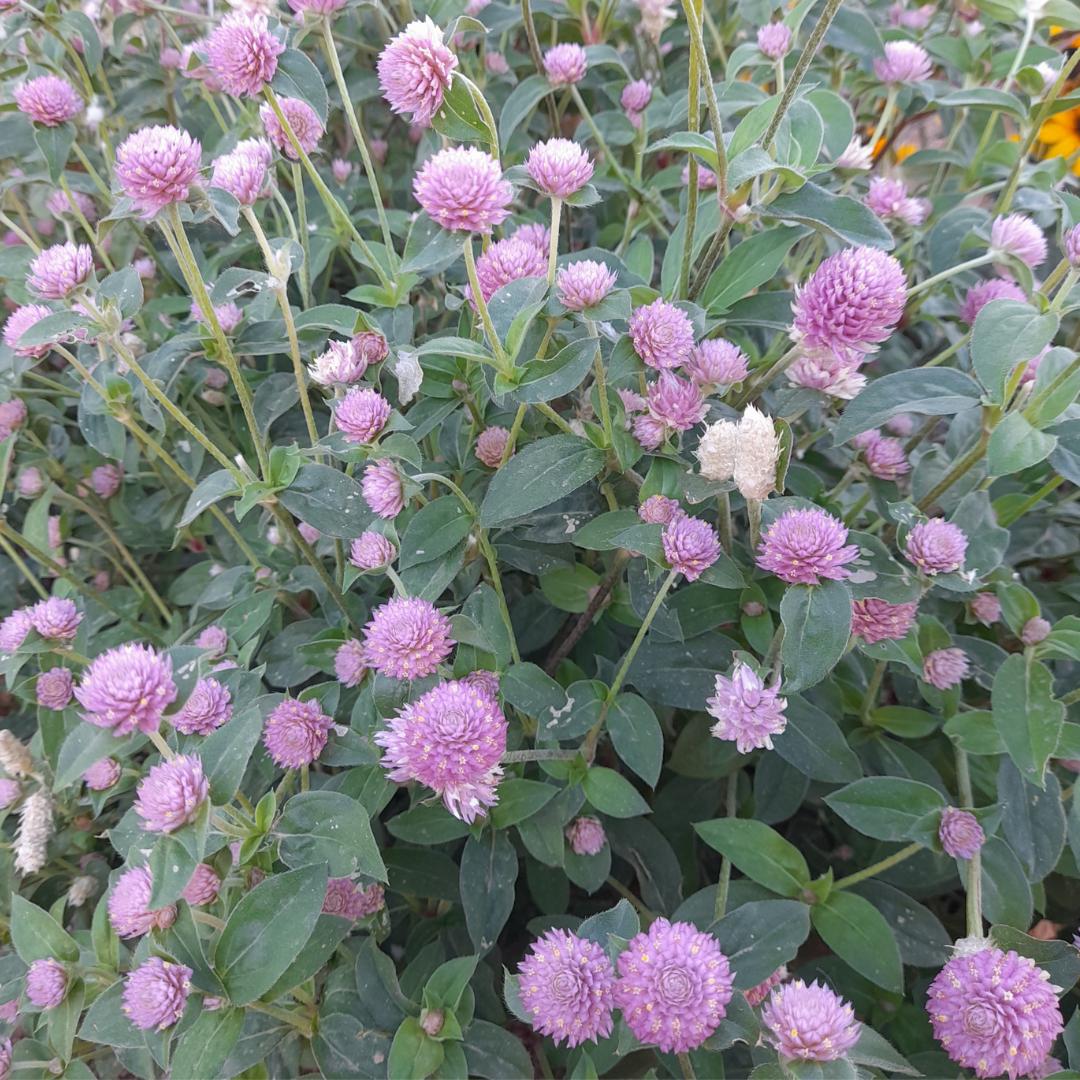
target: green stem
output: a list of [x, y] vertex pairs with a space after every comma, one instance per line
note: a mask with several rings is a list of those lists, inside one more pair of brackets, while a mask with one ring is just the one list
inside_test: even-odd
[[566, 749], [528, 749], [530, 750], [512, 751], [505, 752], [500, 760], [504, 764], [525, 763], [535, 761], [575, 760], [578, 756], [578, 751]]
[[922, 850], [922, 843], [914, 842], [856, 873], [840, 879], [834, 883], [832, 887], [834, 891], [846, 889], [865, 880], [889, 869], [908, 859]]
[[595, 325], [592, 320], [588, 320], [587, 325], [590, 336], [596, 339], [596, 349], [594, 359], [594, 371], [602, 425], [605, 437], [605, 445], [610, 448], [614, 446], [614, 437], [606, 384], [606, 377], [603, 362], [603, 357]]
[[683, 1080], [696, 1080], [696, 1074], [694, 1070], [692, 1062], [688, 1053], [684, 1052], [677, 1054], [677, 1059]]
[[616, 674], [606, 698], [606, 703], [613, 701], [618, 694], [630, 668], [642, 644], [651, 624], [680, 572], [672, 568], [668, 573], [652, 602], [638, 631]]
[[[676, 295], [688, 298], [689, 277], [698, 207], [698, 181], [699, 165], [696, 155], [691, 153], [689, 158], [686, 218], [683, 249]], [[699, 98], [700, 90], [699, 51], [692, 43], [689, 60], [688, 103], [688, 130], [694, 134], [700, 128], [700, 111]], [[696, 0], [682, 0], [689, 26], [698, 16], [700, 8]]]
[[747, 384], [743, 391], [732, 404], [733, 409], [740, 410], [768, 387], [772, 380], [782, 373], [801, 355], [798, 346], [794, 346], [780, 357], [761, 374], [747, 380]]
[[941, 365], [969, 343], [972, 335], [970, 330], [953, 344], [926, 362], [922, 367], [927, 368]]
[[860, 715], [865, 723], [876, 702], [883, 679], [887, 663], [883, 660], [876, 662], [863, 699]]
[[520, 654], [498, 566], [498, 562], [495, 551], [485, 530], [481, 529], [479, 535], [480, 548], [485, 558], [492, 584], [496, 594], [501, 617], [509, 639], [511, 657], [514, 663], [520, 663]]
[[[981, 851], [976, 851], [973, 857], [968, 861], [966, 891], [966, 921], [967, 937], [983, 938], [981, 858]], [[974, 799], [969, 766], [966, 752], [954, 746], [957, 780], [961, 805], [969, 811], [974, 809]]]
[[999, 515], [998, 524], [1002, 527], [1008, 527], [1035, 506], [1044, 498], [1064, 482], [1064, 478], [1059, 475], [1055, 475], [1040, 488], [1011, 511], [1006, 510]]
[[[731, 859], [725, 854], [721, 861], [714, 906], [714, 923], [719, 921], [725, 917], [730, 886], [731, 870]], [[737, 815], [737, 798], [739, 775], [739, 770], [737, 769], [725, 779], [724, 816], [733, 820]]]
[[918, 508], [923, 511], [934, 505], [937, 499], [960, 479], [975, 465], [981, 460], [989, 440], [989, 433], [984, 430], [974, 447], [958, 460], [949, 471], [917, 504]]
[[305, 305], [312, 306], [311, 283], [310, 239], [303, 176], [298, 162], [292, 162], [291, 173], [293, 192], [296, 199], [299, 237], [303, 255], [300, 278], [302, 296]]
[[898, 91], [896, 86], [890, 85], [886, 94], [886, 100], [869, 143], [872, 155], [875, 151], [879, 140], [887, 131], [888, 124], [892, 117], [895, 107]]
[[41, 599], [47, 599], [49, 594], [40, 581], [38, 575], [33, 573], [14, 547], [4, 536], [0, 534], [0, 547], [11, 561], [18, 568], [32, 588]]
[[908, 297], [909, 301], [919, 294], [948, 279], [964, 271], [984, 265], [992, 260], [993, 256], [988, 252], [948, 268], [912, 286], [908, 291]]
[[[550, 289], [555, 280], [556, 266], [558, 254], [558, 242], [563, 200], [552, 196], [551, 203], [551, 220], [548, 258], [547, 283]], [[471, 250], [471, 240], [469, 246]]]
[[[483, 296], [478, 279], [471, 233], [466, 235], [463, 247], [467, 273], [473, 300], [478, 310], [483, 328], [493, 353], [504, 371], [509, 371], [513, 365], [495, 331], [486, 302]], [[557, 243], [553, 235], [552, 242]]]

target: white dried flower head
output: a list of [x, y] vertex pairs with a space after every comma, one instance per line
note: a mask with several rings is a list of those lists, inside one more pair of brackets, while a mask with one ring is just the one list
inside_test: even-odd
[[397, 357], [394, 365], [394, 374], [398, 382], [398, 393], [401, 404], [408, 404], [416, 395], [419, 391], [423, 380], [423, 372], [416, 351], [402, 349], [398, 351]]
[[867, 171], [871, 169], [873, 164], [872, 149], [869, 144], [864, 144], [855, 136], [834, 163], [835, 168], [859, 171]]
[[776, 467], [779, 450], [779, 443], [772, 418], [750, 405], [745, 410], [737, 428], [737, 451], [733, 472], [733, 479], [739, 491], [747, 500], [762, 501], [775, 489]]
[[21, 874], [35, 873], [45, 865], [48, 840], [52, 835], [54, 827], [52, 802], [47, 792], [39, 789], [26, 799], [21, 808], [19, 824], [14, 846], [15, 859], [14, 863], [16, 871]]
[[734, 471], [738, 437], [738, 425], [730, 421], [722, 420], [710, 425], [703, 434], [696, 453], [700, 464], [701, 475], [709, 480], [722, 481], [730, 479]]
[[97, 879], [88, 875], [82, 875], [75, 878], [70, 885], [67, 896], [68, 902], [72, 907], [80, 907], [93, 897], [98, 888]]
[[32, 774], [34, 770], [33, 760], [29, 750], [10, 730], [0, 730], [0, 766], [11, 777], [19, 779]]

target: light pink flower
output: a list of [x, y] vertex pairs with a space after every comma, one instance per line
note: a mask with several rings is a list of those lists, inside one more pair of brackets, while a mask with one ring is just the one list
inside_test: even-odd
[[689, 359], [694, 346], [694, 332], [692, 322], [683, 310], [660, 298], [648, 305], [634, 309], [629, 322], [629, 330], [635, 351], [645, 364], [656, 369], [669, 369], [677, 367]]
[[182, 1016], [190, 993], [192, 970], [185, 965], [168, 962], [153, 956], [125, 976], [122, 1010], [133, 1025], [142, 1030], [163, 1030], [175, 1024]]
[[177, 730], [184, 734], [208, 735], [231, 719], [233, 710], [230, 691], [215, 679], [207, 677], [199, 680], [181, 709], [172, 718], [172, 723]]
[[641, 116], [650, 103], [652, 96], [652, 86], [647, 80], [642, 79], [629, 82], [621, 91], [620, 103], [631, 124], [636, 128], [640, 127], [642, 121]]
[[703, 386], [729, 386], [745, 379], [748, 373], [748, 359], [744, 351], [731, 342], [720, 338], [704, 340], [695, 346], [685, 364], [685, 372], [697, 383]]
[[978, 314], [987, 303], [999, 299], [1008, 299], [1023, 302], [1027, 299], [1023, 290], [1013, 281], [1002, 278], [992, 278], [983, 281], [968, 289], [960, 313], [961, 319], [969, 325], [973, 325]]
[[453, 72], [459, 61], [444, 42], [442, 32], [429, 17], [412, 22], [386, 45], [377, 62], [378, 80], [384, 97], [395, 113], [411, 115], [412, 122], [427, 126], [442, 105], [444, 93], [450, 86]]
[[985, 626], [990, 626], [1001, 618], [1002, 608], [998, 597], [993, 592], [979, 592], [970, 600], [970, 610], [972, 615]]
[[90, 766], [82, 775], [82, 779], [90, 790], [97, 791], [107, 790], [112, 787], [120, 780], [122, 773], [122, 768], [119, 762], [112, 758], [107, 757], [99, 760]]
[[368, 366], [368, 362], [353, 346], [353, 341], [346, 342], [334, 340], [328, 342], [327, 349], [315, 359], [308, 368], [313, 381], [322, 386], [345, 386], [360, 382]]
[[279, 57], [285, 50], [285, 44], [277, 39], [269, 30], [266, 15], [234, 11], [227, 14], [206, 40], [205, 47], [208, 67], [226, 92], [236, 97], [253, 97], [261, 94], [264, 87], [272, 81], [277, 70]]
[[923, 668], [923, 679], [941, 691], [945, 691], [959, 684], [969, 674], [970, 662], [966, 653], [960, 648], [946, 648], [931, 652], [924, 657]]
[[76, 637], [83, 615], [72, 600], [59, 597], [49, 597], [33, 605], [29, 611], [30, 622], [34, 629], [41, 637], [52, 640], [69, 642]]
[[1047, 256], [1047, 242], [1041, 230], [1031, 219], [1021, 214], [1012, 214], [994, 219], [991, 228], [990, 250], [995, 254], [1010, 255], [1018, 259], [1033, 270], [1044, 262]]
[[328, 882], [322, 908], [322, 913], [338, 916], [353, 922], [371, 916], [385, 906], [384, 888], [376, 882], [364, 887], [348, 878], [331, 878]]
[[542, 191], [553, 198], [565, 199], [574, 194], [586, 185], [593, 175], [594, 167], [588, 153], [580, 144], [566, 138], [553, 138], [535, 145], [530, 151], [526, 163], [526, 169], [532, 179]]
[[773, 988], [786, 981], [789, 976], [786, 966], [781, 966], [763, 981], [744, 993], [748, 1004], [755, 1008], [759, 1007], [766, 999]]
[[222, 883], [220, 878], [210, 866], [204, 863], [199, 863], [196, 867], [192, 876], [180, 895], [188, 904], [195, 906], [204, 906], [214, 902], [217, 898]]
[[34, 123], [49, 127], [56, 127], [76, 117], [84, 108], [83, 100], [70, 82], [65, 78], [53, 75], [45, 75], [32, 79], [14, 89], [14, 97], [18, 109]]
[[659, 494], [655, 494], [644, 501], [638, 509], [638, 515], [642, 521], [652, 524], [668, 524], [683, 513], [678, 501]]
[[898, 640], [905, 637], [914, 623], [918, 607], [918, 601], [894, 604], [878, 598], [855, 599], [852, 609], [851, 631], [857, 637], [870, 644], [885, 640]]
[[116, 494], [123, 480], [124, 472], [122, 466], [109, 463], [93, 468], [90, 479], [91, 486], [98, 497], [107, 500]]
[[348, 160], [341, 158], [334, 158], [331, 163], [331, 171], [335, 180], [340, 186], [344, 186], [352, 173], [352, 165]]
[[591, 816], [581, 816], [574, 819], [565, 829], [565, 836], [575, 854], [582, 856], [592, 856], [598, 854], [603, 848], [607, 840], [605, 831], [600, 820]]
[[568, 309], [574, 311], [583, 311], [600, 303], [616, 285], [617, 274], [601, 262], [589, 260], [579, 260], [559, 268], [556, 275], [556, 284], [558, 299]]
[[449, 619], [427, 601], [419, 598], [394, 597], [374, 610], [370, 623], [365, 626], [363, 642], [365, 660], [368, 666], [391, 678], [410, 679], [422, 678], [434, 673], [453, 650]]
[[57, 711], [62, 710], [70, 703], [73, 695], [73, 677], [71, 671], [65, 668], [57, 666], [41, 673], [36, 680], [35, 691], [38, 704], [42, 707]]
[[296, 768], [313, 763], [325, 748], [334, 720], [323, 712], [317, 700], [302, 701], [287, 697], [270, 712], [264, 728], [263, 741], [269, 755], [276, 764], [284, 768]]
[[[699, 191], [716, 190], [718, 179], [716, 173], [698, 160], [697, 186]], [[688, 159], [683, 167], [681, 178], [684, 187], [690, 183], [690, 163]]]
[[228, 647], [228, 635], [224, 627], [215, 624], [211, 624], [203, 629], [196, 638], [194, 644], [198, 647], [205, 650], [213, 656], [219, 656], [225, 653]]
[[478, 437], [474, 449], [476, 457], [482, 464], [494, 469], [499, 468], [502, 462], [502, 457], [507, 445], [510, 433], [508, 429], [500, 426], [487, 427]]
[[335, 410], [335, 421], [348, 442], [358, 444], [371, 443], [378, 437], [390, 416], [393, 407], [377, 390], [352, 388], [337, 403]]
[[[499, 289], [513, 281], [531, 277], [544, 278], [547, 271], [547, 255], [532, 244], [515, 235], [491, 244], [476, 260], [477, 278], [484, 301], [488, 301]], [[477, 309], [470, 287], [466, 287], [466, 294], [472, 303], [473, 308]]]
[[27, 498], [34, 498], [41, 494], [45, 487], [45, 481], [39, 469], [33, 466], [27, 466], [19, 471], [16, 480], [16, 486], [20, 495]]
[[35, 960], [26, 972], [25, 983], [26, 996], [33, 1005], [42, 1010], [52, 1009], [62, 1003], [67, 991], [68, 978], [65, 966], [52, 957]]
[[124, 193], [147, 218], [168, 206], [188, 199], [190, 188], [198, 181], [201, 162], [201, 144], [186, 132], [171, 125], [143, 127], [126, 138], [117, 149], [115, 173]]
[[942, 811], [938, 835], [945, 853], [955, 858], [972, 859], [985, 842], [985, 833], [974, 814], [948, 805]]
[[588, 65], [587, 54], [582, 46], [575, 44], [558, 44], [547, 50], [543, 56], [543, 65], [549, 81], [554, 87], [567, 86], [580, 82], [585, 76]]
[[784, 715], [787, 705], [786, 699], [780, 697], [780, 683], [767, 688], [763, 681], [748, 665], [737, 660], [731, 678], [718, 674], [715, 678], [715, 694], [706, 701], [706, 711], [718, 721], [710, 729], [713, 736], [723, 741], [734, 741], [739, 754], [747, 754], [756, 749], [773, 749], [772, 736], [782, 734], [786, 727], [787, 719]]
[[1041, 617], [1037, 616], [1028, 620], [1022, 628], [1019, 636], [1022, 643], [1026, 646], [1030, 647], [1040, 643], [1050, 634], [1052, 627], [1049, 621]]
[[790, 49], [792, 38], [791, 29], [782, 22], [772, 22], [760, 27], [757, 32], [756, 39], [759, 50], [767, 57], [775, 61], [783, 58]]
[[926, 81], [931, 76], [931, 62], [926, 50], [912, 42], [902, 40], [887, 42], [884, 47], [884, 56], [875, 59], [873, 65], [875, 73], [882, 82], [900, 85]]
[[55, 216], [72, 215], [75, 208], [91, 223], [95, 222], [97, 218], [97, 208], [92, 198], [81, 191], [71, 190], [72, 199], [69, 199], [68, 194], [62, 190], [58, 190], [51, 193], [46, 200], [46, 208]]
[[885, 436], [876, 431], [863, 432], [852, 441], [862, 452], [868, 469], [872, 475], [879, 479], [890, 481], [895, 481], [909, 472], [911, 467], [905, 453], [904, 444], [901, 440]]
[[6, 809], [13, 805], [21, 797], [22, 789], [20, 783], [16, 780], [4, 777], [0, 779], [0, 809]]
[[361, 483], [364, 499], [378, 516], [388, 519], [396, 517], [404, 507], [404, 492], [401, 477], [394, 462], [389, 459], [381, 459], [366, 465]]
[[775, 1046], [782, 1060], [791, 1061], [830, 1062], [845, 1057], [858, 1040], [861, 1033], [861, 1024], [855, 1019], [852, 1006], [829, 988], [816, 982], [807, 985], [802, 979], [775, 987], [762, 1011], [762, 1020], [766, 1029], [765, 1038]]
[[486, 233], [506, 219], [513, 196], [513, 188], [503, 177], [498, 162], [476, 146], [444, 148], [427, 160], [415, 178], [413, 188], [416, 199], [432, 219], [447, 230]]
[[173, 904], [151, 911], [149, 903], [153, 887], [153, 874], [145, 867], [135, 867], [127, 870], [113, 884], [108, 900], [108, 911], [111, 927], [123, 939], [142, 935], [153, 929], [163, 929], [173, 925], [178, 911]]
[[848, 530], [840, 521], [820, 508], [787, 510], [764, 532], [757, 556], [757, 565], [762, 569], [773, 573], [790, 584], [818, 584], [823, 580], [845, 580], [851, 573], [846, 564], [859, 557], [859, 547], [847, 544]]
[[267, 167], [268, 163], [260, 153], [251, 152], [237, 148], [230, 152], [214, 159], [210, 186], [225, 190], [235, 198], [241, 206], [252, 206], [266, 190], [268, 175]]
[[877, 177], [870, 180], [869, 190], [865, 200], [866, 206], [877, 216], [885, 220], [896, 220], [912, 226], [919, 226], [927, 219], [932, 205], [926, 200], [908, 196], [906, 186], [902, 180]]
[[193, 755], [181, 755], [151, 767], [146, 777], [139, 783], [134, 808], [143, 821], [145, 830], [166, 833], [173, 832], [196, 818], [202, 805], [209, 796], [209, 786], [199, 758]]
[[684, 575], [688, 581], [695, 581], [717, 560], [721, 551], [719, 539], [713, 527], [703, 520], [683, 514], [673, 516], [663, 531], [662, 540], [664, 555], [671, 567]]
[[[49, 308], [41, 304], [32, 303], [18, 307], [7, 319], [4, 325], [3, 336], [4, 344], [13, 350], [17, 355], [39, 359], [47, 355], [51, 350], [51, 344], [47, 343], [32, 345], [21, 344], [22, 339], [28, 330], [42, 320], [53, 314]], [[25, 419], [25, 408], [23, 404], [23, 419]]]
[[1075, 268], [1080, 267], [1080, 225], [1076, 225], [1066, 232], [1063, 239], [1063, 250], [1071, 265]]
[[393, 562], [397, 555], [397, 551], [393, 543], [386, 537], [380, 533], [368, 530], [352, 542], [350, 550], [350, 563], [362, 571], [370, 571], [384, 568]]
[[[279, 98], [279, 107], [304, 154], [311, 154], [316, 148], [325, 130], [324, 124], [313, 108], [301, 99], [289, 97]], [[267, 136], [276, 148], [291, 160], [299, 160], [300, 156], [277, 116], [268, 103], [260, 107], [260, 118]]]
[[362, 642], [355, 638], [344, 641], [336, 651], [334, 660], [336, 677], [343, 685], [350, 688], [359, 685], [367, 671]]
[[908, 535], [905, 547], [905, 557], [928, 576], [962, 570], [968, 545], [968, 538], [960, 527], [939, 518], [934, 518], [915, 525]]
[[663, 371], [658, 380], [648, 386], [647, 415], [636, 419], [633, 428], [636, 437], [646, 449], [656, 449], [671, 432], [688, 430], [705, 418], [708, 411], [698, 384], [682, 379], [668, 371]]
[[28, 287], [43, 299], [62, 299], [67, 297], [88, 279], [93, 272], [93, 251], [88, 245], [69, 242], [46, 248], [37, 255], [31, 263], [27, 283]]
[[311, 13], [313, 15], [331, 15], [339, 11], [345, 6], [346, 0], [288, 0], [289, 4], [293, 11], [299, 14]]
[[74, 695], [87, 711], [82, 718], [97, 726], [111, 729], [116, 736], [125, 736], [137, 730], [147, 734], [158, 729], [163, 711], [176, 699], [177, 689], [172, 677], [172, 664], [169, 658], [142, 644], [129, 643], [109, 650], [95, 658], [84, 673]]

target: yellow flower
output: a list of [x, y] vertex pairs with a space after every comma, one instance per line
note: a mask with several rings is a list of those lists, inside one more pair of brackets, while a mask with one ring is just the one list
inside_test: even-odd
[[898, 164], [904, 161], [919, 149], [915, 144], [908, 142], [897, 144], [894, 151], [895, 159]]
[[[1044, 122], [1039, 131], [1039, 142], [1044, 146], [1044, 157], [1070, 157], [1080, 151], [1080, 107], [1058, 113]], [[1073, 165], [1073, 173], [1080, 175], [1080, 160]]]

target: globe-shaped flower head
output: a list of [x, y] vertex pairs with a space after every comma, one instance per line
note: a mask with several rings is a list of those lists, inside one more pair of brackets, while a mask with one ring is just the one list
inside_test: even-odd
[[985, 833], [974, 814], [948, 805], [942, 811], [938, 834], [942, 847], [947, 854], [955, 858], [972, 859], [985, 842]]
[[928, 575], [957, 571], [963, 569], [968, 543], [967, 535], [957, 526], [938, 517], [915, 525], [908, 535], [905, 547], [905, 555], [910, 562]]
[[652, 85], [646, 80], [642, 79], [630, 82], [623, 88], [620, 98], [620, 103], [631, 124], [636, 128], [640, 128], [642, 121], [642, 115], [652, 99]]
[[1080, 225], [1074, 226], [1065, 233], [1063, 240], [1062, 248], [1066, 257], [1074, 268], [1080, 267]]
[[[513, 281], [531, 277], [543, 278], [547, 271], [547, 255], [531, 243], [515, 235], [491, 244], [476, 260], [477, 278], [484, 301], [488, 301], [499, 289]], [[476, 304], [469, 286], [467, 294], [475, 310]]]
[[202, 805], [209, 797], [209, 785], [199, 758], [193, 755], [181, 755], [152, 767], [146, 777], [139, 783], [134, 808], [143, 821], [146, 830], [166, 833], [173, 832], [196, 818]]
[[969, 325], [973, 325], [978, 314], [986, 304], [998, 299], [1009, 299], [1023, 302], [1027, 299], [1024, 291], [1013, 281], [1003, 278], [992, 278], [981, 282], [968, 289], [960, 313], [961, 319]]
[[374, 914], [385, 906], [384, 889], [377, 883], [365, 886], [346, 878], [331, 878], [328, 882], [322, 908], [323, 913], [337, 916], [354, 922]]
[[71, 671], [62, 667], [55, 667], [44, 672], [38, 676], [35, 686], [35, 690], [38, 703], [43, 707], [54, 710], [63, 710], [71, 700], [73, 691], [73, 677]]
[[[45, 305], [32, 303], [19, 306], [7, 319], [4, 324], [3, 337], [4, 344], [10, 348], [19, 356], [41, 359], [51, 351], [51, 346], [48, 342], [41, 344], [23, 344], [22, 339], [34, 325], [54, 313]], [[5, 439], [11, 432], [11, 428], [0, 420], [0, 433]], [[15, 406], [15, 402], [6, 402], [0, 407], [8, 411]], [[25, 405], [19, 400], [17, 404], [23, 408], [23, 419], [25, 419]]]
[[88, 245], [69, 242], [46, 248], [35, 257], [30, 266], [27, 284], [40, 297], [47, 299], [61, 299], [67, 297], [89, 278], [93, 270], [93, 253]]
[[865, 642], [871, 644], [885, 640], [898, 640], [905, 637], [914, 623], [918, 605], [917, 601], [897, 604], [893, 604], [878, 598], [866, 598], [853, 601], [851, 630], [853, 634]]
[[339, 681], [346, 687], [355, 687], [362, 681], [367, 671], [367, 667], [362, 643], [356, 638], [345, 640], [337, 650], [334, 658], [335, 674]]
[[392, 519], [400, 513], [404, 506], [404, 491], [401, 477], [395, 464], [391, 459], [378, 459], [365, 467], [361, 483], [364, 499], [377, 515], [386, 519]]
[[787, 510], [765, 531], [757, 555], [757, 565], [762, 569], [773, 573], [790, 584], [818, 584], [823, 580], [843, 580], [851, 575], [846, 564], [859, 557], [859, 547], [846, 544], [848, 531], [841, 521], [820, 508]]
[[694, 347], [694, 331], [692, 323], [684, 311], [661, 298], [645, 306], [635, 309], [629, 322], [629, 330], [634, 348], [646, 365], [658, 369], [669, 369], [677, 367], [688, 360]]
[[331, 717], [323, 713], [317, 700], [302, 701], [287, 697], [269, 713], [263, 732], [263, 742], [272, 760], [279, 766], [285, 768], [299, 768], [315, 761], [326, 746], [329, 731], [333, 725]]
[[182, 707], [176, 715], [172, 717], [172, 723], [177, 730], [185, 734], [207, 735], [225, 724], [231, 718], [233, 710], [230, 691], [216, 679], [208, 677], [199, 680]]
[[350, 563], [362, 571], [370, 571], [383, 568], [393, 562], [397, 555], [397, 551], [393, 543], [382, 534], [368, 530], [352, 542], [350, 549]]
[[923, 664], [923, 679], [939, 690], [945, 691], [962, 682], [969, 672], [970, 664], [967, 654], [960, 648], [948, 648], [932, 651], [925, 656]]
[[1057, 997], [1048, 974], [1030, 959], [989, 946], [954, 956], [935, 977], [928, 990], [926, 1006], [934, 1034], [952, 1060], [983, 1078], [1007, 1075], [1011, 1079], [1036, 1074], [1064, 1025]]
[[[325, 126], [316, 111], [304, 100], [290, 97], [279, 98], [278, 104], [302, 151], [310, 155], [316, 148], [325, 130]], [[276, 114], [268, 103], [260, 107], [260, 118], [267, 136], [276, 148], [292, 161], [300, 160], [300, 156]]]
[[550, 83], [555, 87], [572, 85], [581, 81], [587, 72], [588, 58], [584, 48], [577, 44], [557, 44], [543, 54], [543, 67]]
[[990, 248], [993, 253], [1013, 256], [1034, 270], [1047, 258], [1047, 242], [1041, 230], [1031, 219], [1021, 214], [1013, 214], [997, 218], [992, 222]]
[[875, 177], [870, 180], [869, 188], [865, 201], [866, 206], [877, 216], [885, 220], [896, 220], [909, 225], [916, 226], [922, 224], [930, 212], [931, 205], [927, 200], [910, 197], [905, 184], [902, 180], [882, 177]]
[[238, 148], [214, 160], [210, 186], [220, 188], [230, 193], [243, 206], [252, 206], [267, 188], [267, 161], [262, 154], [245, 149]]
[[720, 338], [704, 340], [695, 347], [685, 365], [686, 372], [696, 382], [704, 386], [729, 386], [745, 379], [748, 373], [748, 358], [743, 350], [731, 342]]
[[83, 110], [84, 102], [70, 82], [65, 78], [53, 75], [45, 75], [32, 79], [14, 89], [16, 107], [34, 123], [49, 127], [56, 127], [76, 117]]
[[434, 673], [439, 665], [449, 656], [453, 648], [449, 619], [427, 601], [419, 598], [395, 597], [375, 609], [371, 620], [364, 629], [364, 651], [367, 664], [383, 675], [399, 679], [422, 678]]
[[788, 702], [780, 696], [780, 684], [766, 688], [762, 679], [747, 665], [737, 661], [730, 678], [717, 674], [715, 678], [715, 695], [706, 701], [707, 712], [717, 720], [710, 732], [718, 739], [735, 742], [739, 754], [747, 754], [756, 749], [773, 749], [772, 736], [782, 734], [788, 721], [784, 715]]
[[508, 429], [500, 426], [493, 426], [486, 429], [478, 435], [474, 451], [478, 460], [490, 468], [499, 468], [508, 442], [510, 433]]
[[615, 1003], [622, 1011], [625, 1022], [640, 1042], [657, 1045], [664, 1053], [683, 1053], [701, 1046], [712, 1034], [723, 1019], [732, 994], [733, 979], [727, 959], [714, 938], [685, 922], [672, 923], [660, 916], [651, 925], [648, 931], [635, 936], [617, 959], [619, 978], [615, 990]]
[[95, 762], [82, 773], [82, 778], [88, 789], [95, 791], [107, 790], [119, 782], [122, 775], [122, 768], [119, 762], [109, 756]]
[[37, 959], [31, 964], [27, 972], [25, 982], [26, 996], [33, 1005], [44, 1010], [54, 1008], [62, 1002], [66, 994], [68, 978], [65, 966], [52, 957]]
[[168, 962], [153, 956], [127, 975], [124, 982], [122, 1010], [134, 1026], [142, 1030], [163, 1030], [175, 1024], [183, 1014], [190, 991], [192, 970], [185, 965]]
[[285, 45], [270, 32], [265, 14], [234, 11], [227, 15], [206, 40], [207, 66], [227, 93], [237, 97], [252, 97], [260, 94], [265, 86], [272, 81], [278, 66], [278, 58], [285, 50]]
[[680, 513], [671, 519], [662, 533], [662, 543], [665, 557], [673, 569], [683, 574], [688, 581], [695, 581], [716, 561], [720, 553], [720, 544], [716, 531], [705, 520]]
[[468, 823], [486, 815], [487, 808], [497, 803], [496, 787], [502, 775], [500, 760], [506, 749], [507, 722], [495, 698], [468, 682], [461, 680], [441, 683], [407, 706], [389, 722], [389, 728], [375, 735], [375, 742], [384, 748], [383, 764], [392, 780], [399, 782], [419, 781], [437, 793], [450, 813]]
[[122, 142], [116, 152], [115, 174], [124, 193], [147, 218], [168, 206], [187, 199], [190, 189], [198, 181], [201, 158], [201, 145], [186, 132], [170, 125], [142, 127]]
[[767, 1030], [766, 1037], [777, 1049], [782, 1058], [789, 1061], [829, 1062], [843, 1058], [858, 1040], [862, 1025], [855, 1019], [852, 1007], [829, 988], [816, 982], [808, 985], [800, 979], [774, 988], [762, 1012], [762, 1021]]
[[587, 184], [593, 175], [594, 167], [587, 151], [575, 141], [563, 138], [554, 138], [537, 144], [530, 150], [526, 163], [526, 171], [542, 192], [554, 198], [564, 199], [574, 194]]
[[217, 898], [222, 882], [216, 872], [208, 865], [200, 862], [180, 895], [189, 905], [200, 906], [212, 903]]
[[371, 443], [381, 432], [390, 416], [392, 408], [389, 402], [378, 391], [367, 388], [352, 388], [338, 402], [335, 409], [335, 420], [337, 425], [344, 434], [346, 441], [356, 444]]
[[177, 698], [177, 688], [173, 681], [171, 660], [145, 645], [129, 643], [107, 651], [93, 660], [75, 691], [75, 696], [86, 711], [83, 718], [96, 726], [112, 729], [114, 736], [125, 736], [137, 730], [147, 734], [158, 729], [163, 711]]
[[488, 233], [508, 216], [513, 194], [512, 186], [503, 177], [498, 162], [482, 150], [472, 146], [444, 148], [427, 160], [415, 178], [413, 191], [417, 200], [430, 217], [444, 228], [453, 231]]
[[572, 821], [565, 829], [565, 836], [574, 854], [585, 856], [592, 856], [598, 854], [603, 848], [607, 840], [606, 835], [602, 822], [597, 818], [590, 816], [580, 816]]
[[599, 944], [555, 928], [534, 942], [518, 969], [518, 989], [521, 1002], [532, 1018], [532, 1025], [539, 1034], [551, 1037], [557, 1045], [567, 1044], [570, 1048], [606, 1037], [613, 1031], [612, 1015], [615, 975], [606, 951]]
[[58, 641], [72, 641], [76, 636], [83, 616], [71, 599], [59, 597], [49, 597], [33, 605], [29, 611], [31, 624], [36, 632], [43, 638]]
[[765, 56], [775, 61], [783, 58], [791, 47], [792, 35], [790, 28], [780, 21], [764, 25], [758, 29], [756, 39], [758, 47]]
[[135, 867], [127, 870], [118, 878], [112, 887], [108, 901], [108, 913], [111, 926], [119, 937], [128, 938], [142, 935], [153, 929], [163, 929], [172, 925], [177, 915], [177, 908], [172, 905], [150, 910], [149, 903], [153, 887], [153, 876], [147, 867]]
[[881, 81], [888, 84], [901, 85], [921, 82], [929, 79], [931, 72], [930, 58], [925, 49], [912, 42], [901, 40], [886, 43], [884, 47], [884, 56], [875, 59], [873, 64], [875, 73]]
[[574, 311], [583, 311], [600, 303], [616, 285], [617, 274], [601, 262], [589, 260], [579, 260], [558, 269], [556, 277], [556, 288], [559, 301], [568, 309]]
[[442, 104], [445, 91], [450, 87], [453, 72], [458, 62], [454, 54], [446, 45], [440, 28], [429, 18], [412, 22], [386, 45], [377, 62], [378, 80], [384, 97], [395, 113], [411, 115], [412, 123], [427, 127]]

